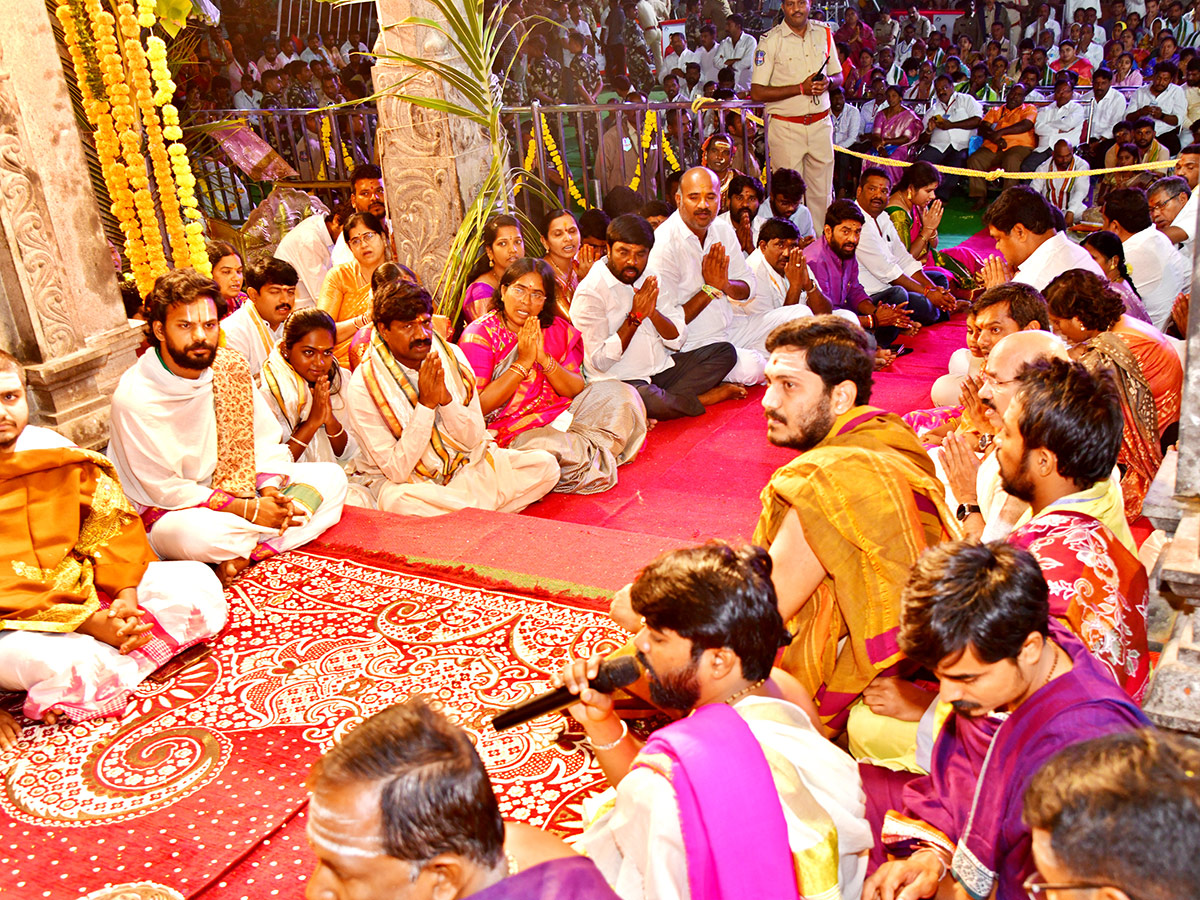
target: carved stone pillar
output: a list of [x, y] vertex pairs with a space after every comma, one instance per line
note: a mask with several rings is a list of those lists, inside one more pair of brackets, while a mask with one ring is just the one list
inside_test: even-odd
[[[463, 216], [487, 174], [490, 164], [490, 144], [483, 130], [463, 119], [429, 111], [393, 97], [379, 100], [378, 150], [387, 196], [387, 202], [400, 260], [414, 268], [429, 288], [436, 284]], [[380, 30], [376, 53], [401, 52], [411, 56], [439, 60], [461, 68], [461, 58], [441, 34], [427, 27], [391, 27], [411, 15], [444, 22], [436, 8], [425, 0], [377, 0]], [[406, 92], [464, 102], [456, 90], [431, 74], [394, 60], [380, 59], [372, 71], [376, 91], [385, 91], [409, 76], [416, 76], [403, 87]]]
[[24, 363], [35, 420], [55, 428], [81, 445], [94, 447], [106, 444], [109, 398], [118, 376], [133, 363], [139, 336], [128, 324], [113, 274], [111, 257], [101, 225], [45, 0], [4, 0], [4, 27], [0, 29], [0, 344]]

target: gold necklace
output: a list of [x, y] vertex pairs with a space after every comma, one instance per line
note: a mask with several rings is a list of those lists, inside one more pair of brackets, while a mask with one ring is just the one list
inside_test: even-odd
[[764, 677], [756, 682], [749, 685], [726, 699], [724, 703], [728, 705], [733, 705], [739, 699], [745, 695], [750, 693], [758, 689], [768, 680]]

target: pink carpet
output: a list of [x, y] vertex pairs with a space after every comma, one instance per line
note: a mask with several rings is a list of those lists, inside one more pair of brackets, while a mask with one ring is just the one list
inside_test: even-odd
[[[759, 493], [775, 469], [794, 458], [794, 451], [773, 447], [765, 439], [765, 425], [760, 404], [765, 389], [753, 388], [747, 400], [722, 403], [710, 408], [703, 417], [662, 422], [653, 429], [639, 458], [621, 469], [617, 487], [605, 493], [587, 496], [552, 494], [528, 509], [524, 515], [693, 542], [715, 538], [750, 538], [759, 514]], [[955, 321], [925, 328], [917, 337], [903, 339], [916, 350], [876, 375], [871, 403], [894, 413], [930, 406], [929, 387], [946, 369], [950, 355], [965, 344], [965, 321], [959, 316]]]

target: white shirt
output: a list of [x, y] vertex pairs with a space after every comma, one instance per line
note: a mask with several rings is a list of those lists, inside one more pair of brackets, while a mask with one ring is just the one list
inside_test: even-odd
[[1081, 9], [1086, 10], [1091, 9], [1096, 11], [1099, 16], [1101, 9], [1099, 0], [1066, 0], [1065, 21], [1073, 22], [1075, 11]]
[[864, 102], [860, 108], [860, 117], [861, 121], [859, 133], [860, 137], [873, 132], [873, 124], [877, 111], [877, 103], [874, 99]]
[[287, 65], [290, 59], [280, 52], [273, 60], [268, 59], [265, 54], [257, 60], [257, 67], [260, 73], [270, 70], [279, 71]]
[[[815, 231], [811, 213], [802, 202], [789, 218], [799, 231], [801, 238], [810, 237], [815, 238]], [[758, 231], [767, 220], [775, 216], [768, 200], [761, 205], [755, 219], [755, 238], [757, 242]]]
[[1192, 190], [1188, 200], [1180, 210], [1171, 224], [1185, 232], [1188, 236], [1179, 249], [1186, 262], [1191, 263], [1193, 258], [1193, 247], [1196, 230], [1198, 208], [1200, 208], [1200, 190]]
[[718, 67], [732, 66], [735, 74], [735, 84], [738, 91], [748, 90], [750, 83], [750, 76], [757, 45], [757, 41], [749, 34], [744, 32], [735, 44], [730, 36], [726, 37], [720, 46], [717, 59]]
[[1145, 84], [1133, 94], [1129, 102], [1129, 108], [1135, 110], [1148, 106], [1158, 107], [1164, 114], [1176, 116], [1178, 120], [1176, 125], [1171, 125], [1160, 119], [1154, 119], [1156, 136], [1176, 130], [1187, 120], [1187, 101], [1183, 88], [1175, 84], [1170, 84], [1160, 95], [1154, 95], [1149, 84]]
[[1052, 280], [1064, 272], [1076, 268], [1092, 272], [1107, 281], [1107, 276], [1084, 248], [1070, 240], [1064, 232], [1059, 232], [1040, 245], [1017, 269], [1013, 274], [1012, 281], [1027, 284], [1043, 292]]
[[1044, 25], [1040, 21], [1036, 20], [1027, 27], [1024, 33], [1024, 37], [1033, 40], [1036, 47], [1040, 35], [1043, 30], [1050, 30], [1054, 37], [1055, 51], [1061, 35], [1061, 27], [1057, 21], [1051, 16]]
[[674, 366], [669, 350], [680, 350], [687, 335], [682, 310], [668, 305], [659, 279], [658, 311], [675, 325], [679, 333], [675, 339], [666, 342], [649, 318], [644, 319], [623, 351], [618, 331], [633, 307], [633, 296], [648, 277], [655, 274], [650, 265], [631, 286], [622, 282], [611, 272], [606, 257], [597, 261], [577, 287], [570, 308], [570, 321], [581, 333], [584, 346], [584, 375], [589, 380], [616, 379], [626, 381], [648, 381], [652, 376]]
[[18, 436], [14, 448], [16, 452], [27, 450], [68, 448], [76, 446], [72, 441], [52, 429], [31, 425], [27, 425]]
[[1101, 100], [1096, 101], [1093, 93], [1092, 119], [1088, 138], [1098, 138], [1111, 139], [1113, 135], [1113, 126], [1124, 119], [1128, 105], [1127, 99], [1121, 92], [1110, 87], [1108, 91]]
[[242, 90], [238, 90], [234, 95], [234, 108], [239, 109], [252, 110], [261, 109], [261, 103], [263, 95], [260, 91], [254, 90], [249, 94]]
[[[756, 247], [758, 242], [758, 233], [764, 220], [759, 218], [757, 214], [751, 219], [752, 239], [752, 245]], [[736, 229], [733, 224], [730, 211], [725, 211], [718, 216], [718, 220], [728, 225], [733, 229], [736, 236]], [[743, 256], [750, 255], [743, 251]], [[765, 204], [765, 203], [760, 206], [760, 211]]]
[[[665, 296], [668, 307], [681, 309], [704, 285], [701, 266], [703, 257], [716, 242], [722, 244], [729, 259], [728, 274], [729, 281], [744, 281], [752, 297], [756, 289], [755, 277], [746, 265], [736, 234], [729, 223], [716, 217], [707, 230], [703, 247], [698, 237], [683, 222], [680, 212], [676, 211], [655, 231], [655, 243], [649, 255], [648, 267], [658, 275], [660, 296]], [[732, 321], [732, 306], [727, 298], [720, 296], [713, 298], [688, 325], [686, 338], [681, 349], [686, 351], [729, 340], [728, 331]]]
[[[943, 104], [936, 96], [929, 106], [925, 121], [926, 127], [934, 116], [939, 115], [951, 122], [983, 116], [982, 104], [970, 94], [954, 91], [948, 103]], [[953, 129], [934, 129], [930, 134], [929, 146], [943, 152], [949, 149], [962, 150], [967, 148], [971, 139], [976, 133], [976, 129], [955, 128]]]
[[890, 218], [884, 211], [876, 219], [859, 206], [866, 220], [861, 233], [860, 242], [856, 252], [860, 282], [868, 294], [874, 295], [888, 288], [900, 277], [906, 275], [910, 277], [919, 272], [922, 266], [904, 246]]
[[1067, 140], [1073, 149], [1078, 146], [1086, 118], [1086, 114], [1081, 104], [1072, 100], [1061, 106], [1053, 103], [1038, 110], [1034, 128], [1038, 141], [1038, 150], [1051, 150], [1056, 142], [1061, 139]]
[[698, 45], [695, 51], [696, 57], [701, 66], [701, 85], [709, 81], [717, 82], [717, 74], [720, 67], [717, 62], [721, 48], [721, 44], [715, 44], [711, 50], [706, 50], [702, 45]]
[[[1073, 156], [1073, 171], [1085, 173], [1080, 177], [1057, 179], [1047, 179], [1034, 182], [1038, 191], [1050, 201], [1053, 206], [1062, 210], [1064, 214], [1068, 212], [1073, 213], [1075, 222], [1080, 221], [1086, 208], [1086, 200], [1090, 184], [1089, 178], [1086, 174], [1089, 170], [1087, 163], [1078, 156]], [[1054, 170], [1054, 161], [1052, 157], [1037, 167], [1036, 171], [1044, 173]]]
[[1142, 298], [1153, 325], [1160, 330], [1164, 329], [1169, 321], [1173, 304], [1178, 294], [1189, 288], [1190, 267], [1178, 250], [1164, 234], [1153, 225], [1123, 240], [1127, 268], [1132, 282]]
[[[786, 278], [768, 264], [760, 248], [756, 248], [747, 259], [747, 264], [757, 279], [757, 289], [750, 302], [739, 310], [740, 314], [755, 315], [767, 312], [785, 306], [789, 286]], [[807, 292], [801, 292], [798, 303], [807, 307]], [[810, 268], [808, 276], [813, 277]]]
[[369, 49], [365, 43], [359, 42], [356, 46], [348, 40], [340, 46], [340, 52], [343, 59], [350, 65], [358, 61], [352, 58], [352, 54], [359, 53], [365, 54], [369, 52]]
[[[227, 346], [238, 351], [248, 362], [256, 384], [259, 382], [261, 370], [271, 350], [282, 337], [283, 323], [271, 330], [266, 322], [259, 316], [252, 300], [247, 299], [240, 307], [221, 322], [221, 329], [226, 338]], [[259, 322], [265, 327], [260, 331]]]
[[862, 122], [859, 110], [852, 104], [846, 103], [840, 115], [831, 113], [831, 120], [833, 127], [833, 142], [836, 146], [840, 146], [845, 148], [858, 141], [861, 132]]
[[274, 256], [291, 264], [297, 271], [300, 279], [297, 285], [295, 309], [302, 309], [315, 306], [327, 273], [332, 267], [331, 252], [334, 244], [322, 214], [313, 213], [297, 225], [283, 237], [275, 251]]

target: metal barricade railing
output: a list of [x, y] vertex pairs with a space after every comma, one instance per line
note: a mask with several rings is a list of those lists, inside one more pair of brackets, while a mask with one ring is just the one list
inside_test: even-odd
[[324, 34], [328, 32], [335, 33], [339, 41], [344, 42], [352, 30], [360, 33], [369, 47], [377, 31], [375, 3], [338, 4], [313, 0], [277, 0], [277, 19], [275, 32], [282, 40], [285, 36], [294, 35], [303, 40], [310, 33]]
[[[744, 123], [747, 113], [762, 119], [762, 104], [749, 101], [720, 101], [694, 113], [690, 104], [681, 102], [613, 103], [572, 105], [504, 107], [503, 118], [512, 146], [511, 165], [522, 168], [527, 160], [565, 206], [586, 196], [588, 204], [599, 205], [607, 192], [620, 185], [644, 184], [652, 179], [660, 194], [668, 174], [676, 166], [668, 164], [668, 152], [681, 169], [697, 163], [696, 154], [702, 122], [724, 121], [726, 112], [738, 112]], [[733, 166], [741, 171], [756, 172], [760, 169], [757, 139], [746, 141], [747, 130], [736, 142]], [[570, 179], [579, 193], [572, 192], [569, 184], [555, 183], [558, 159], [570, 172]], [[686, 117], [694, 136], [688, 141], [678, 117]], [[612, 135], [620, 117], [622, 126], [619, 139]], [[716, 129], [707, 126], [702, 133], [709, 134]], [[648, 128], [647, 120], [652, 112], [653, 120]]]
[[[378, 118], [375, 107], [348, 107], [305, 110], [209, 110], [195, 113], [196, 123], [207, 125], [240, 125], [248, 128], [277, 152], [298, 173], [298, 178], [280, 182], [317, 195], [330, 207], [348, 194], [351, 173], [356, 166], [373, 161]], [[198, 198], [205, 213], [235, 225], [241, 225], [256, 205], [270, 189], [270, 185], [254, 185], [242, 171], [233, 166], [218, 137], [215, 144], [193, 166], [198, 183]]]

